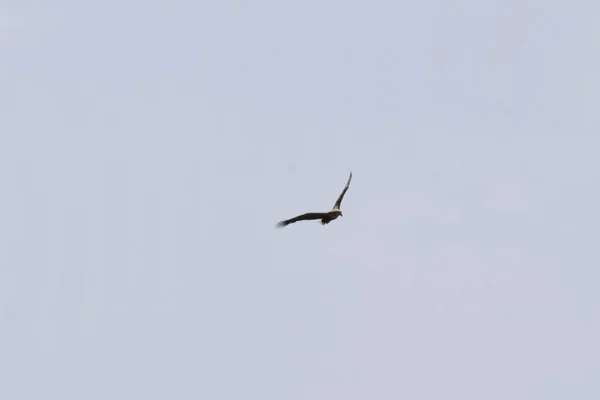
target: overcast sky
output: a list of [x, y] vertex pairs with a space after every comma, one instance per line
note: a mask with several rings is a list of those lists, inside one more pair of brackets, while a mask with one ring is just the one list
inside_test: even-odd
[[[600, 206], [600, 5], [599, 1], [509, 0], [340, 1], [150, 1], [134, 0], [76, 1], [2, 0], [0, 10], [0, 399], [41, 399], [195, 399], [324, 400], [328, 399], [593, 400], [600, 398]], [[276, 230], [275, 222], [308, 211], [330, 210], [351, 171], [354, 177], [343, 203], [344, 217], [326, 226], [307, 221]]]

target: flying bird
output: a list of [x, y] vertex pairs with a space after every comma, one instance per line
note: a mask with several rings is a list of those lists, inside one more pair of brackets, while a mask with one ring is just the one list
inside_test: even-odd
[[306, 220], [320, 220], [319, 223], [323, 225], [327, 224], [334, 220], [343, 215], [340, 209], [342, 200], [345, 194], [349, 187], [352, 177], [352, 173], [351, 171], [348, 180], [343, 190], [337, 199], [331, 211], [323, 212], [311, 212], [300, 215], [290, 219], [281, 221], [276, 224], [277, 227], [283, 227], [296, 222]]

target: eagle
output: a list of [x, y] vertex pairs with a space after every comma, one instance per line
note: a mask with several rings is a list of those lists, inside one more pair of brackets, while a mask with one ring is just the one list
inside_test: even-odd
[[319, 223], [323, 225], [327, 224], [334, 220], [343, 215], [340, 209], [342, 200], [349, 187], [352, 177], [352, 173], [351, 171], [348, 180], [343, 190], [337, 199], [333, 207], [330, 211], [324, 212], [310, 212], [303, 214], [297, 216], [290, 219], [284, 220], [277, 223], [275, 227], [284, 227], [292, 223], [305, 220], [319, 220]]

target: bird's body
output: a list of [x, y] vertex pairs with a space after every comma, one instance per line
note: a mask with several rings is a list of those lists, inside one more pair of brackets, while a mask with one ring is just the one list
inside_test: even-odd
[[319, 224], [325, 225], [343, 215], [340, 209], [342, 200], [345, 194], [349, 187], [350, 182], [352, 178], [352, 172], [350, 172], [350, 175], [346, 185], [336, 201], [331, 211], [325, 212], [311, 212], [299, 215], [293, 218], [286, 220], [281, 221], [275, 226], [279, 227], [283, 227], [296, 222], [306, 220], [319, 220]]

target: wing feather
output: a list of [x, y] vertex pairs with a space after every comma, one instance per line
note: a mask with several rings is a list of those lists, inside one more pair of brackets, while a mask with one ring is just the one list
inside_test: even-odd
[[303, 214], [302, 214], [290, 219], [281, 221], [277, 223], [276, 227], [283, 227], [296, 222], [304, 220], [311, 220], [320, 219], [326, 216], [329, 213], [323, 212], [311, 212]]
[[333, 208], [334, 210], [338, 209], [339, 210], [341, 206], [342, 200], [349, 187], [352, 177], [352, 173], [351, 171], [347, 182], [343, 190], [336, 201]]

